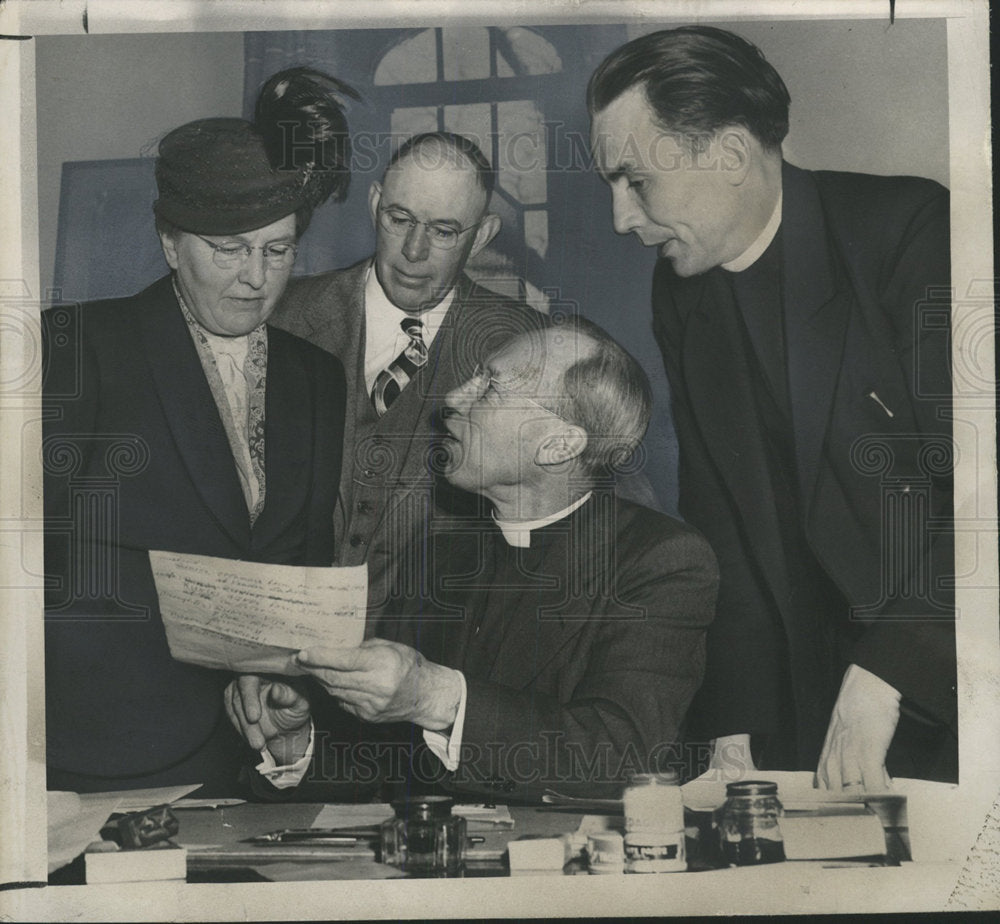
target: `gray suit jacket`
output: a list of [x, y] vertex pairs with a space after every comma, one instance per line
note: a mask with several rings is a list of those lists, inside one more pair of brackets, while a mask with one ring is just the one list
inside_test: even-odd
[[476, 363], [524, 330], [544, 324], [546, 316], [478, 285], [463, 274], [458, 280], [456, 295], [430, 348], [428, 362], [407, 386], [382, 418], [376, 418], [364, 381], [365, 328], [364, 289], [370, 258], [349, 268], [292, 281], [271, 323], [303, 338], [339, 357], [346, 371], [347, 385], [344, 455], [335, 524], [338, 565], [369, 564], [369, 607], [378, 612], [391, 599], [396, 613], [402, 596], [419, 608], [423, 590], [433, 585], [426, 556], [428, 515], [434, 510], [475, 515], [482, 513], [482, 500], [450, 488], [439, 475], [440, 453], [436, 453], [433, 423], [447, 393], [471, 376]]

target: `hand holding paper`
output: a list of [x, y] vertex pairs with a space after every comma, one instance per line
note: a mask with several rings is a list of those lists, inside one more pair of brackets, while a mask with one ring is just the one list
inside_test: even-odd
[[455, 720], [462, 691], [461, 680], [457, 671], [427, 660], [417, 651], [409, 646], [373, 637], [355, 648], [316, 647], [299, 653], [296, 659], [298, 665], [316, 677], [344, 710], [366, 721], [375, 722], [409, 721], [429, 730], [442, 730], [451, 726]]

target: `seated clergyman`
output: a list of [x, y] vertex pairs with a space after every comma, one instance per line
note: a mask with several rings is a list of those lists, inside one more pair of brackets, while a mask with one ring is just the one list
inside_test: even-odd
[[650, 410], [650, 387], [639, 365], [602, 330], [584, 321], [574, 321], [521, 335], [497, 352], [446, 399], [446, 478], [454, 485], [480, 494], [493, 504], [492, 519], [437, 521], [432, 532], [433, 573], [423, 616], [381, 617], [374, 636], [355, 649], [315, 648], [298, 653], [297, 663], [313, 677], [308, 685], [246, 675], [231, 683], [225, 696], [230, 717], [249, 743], [277, 765], [262, 772], [278, 789], [337, 775], [359, 797], [377, 765], [383, 782], [403, 784], [411, 794], [432, 785], [514, 801], [537, 800], [546, 788], [583, 795], [618, 794], [629, 772], [678, 763], [678, 732], [704, 669], [705, 631], [712, 617], [718, 581], [713, 553], [700, 535], [674, 519], [615, 497], [608, 474], [630, 456], [645, 432]]

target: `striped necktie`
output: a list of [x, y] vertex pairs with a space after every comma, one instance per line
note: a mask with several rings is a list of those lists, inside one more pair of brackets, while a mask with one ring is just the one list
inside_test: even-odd
[[413, 377], [427, 363], [428, 351], [422, 335], [422, 323], [417, 319], [406, 317], [401, 322], [401, 327], [409, 338], [409, 342], [388, 368], [383, 370], [378, 374], [372, 392], [372, 400], [378, 416], [384, 415], [388, 409]]

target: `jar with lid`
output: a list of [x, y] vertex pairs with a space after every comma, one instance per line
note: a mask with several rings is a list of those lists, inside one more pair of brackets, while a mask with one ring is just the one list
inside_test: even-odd
[[626, 834], [624, 839], [625, 867], [627, 873], [646, 873], [677, 872], [686, 870], [684, 812], [678, 773], [670, 771], [661, 773], [633, 774], [623, 796]]
[[588, 835], [586, 847], [589, 874], [622, 874], [624, 870], [624, 856], [623, 837], [620, 832], [610, 831], [595, 831]]
[[730, 865], [756, 865], [783, 861], [785, 857], [783, 841], [779, 823], [783, 810], [777, 796], [777, 783], [761, 781], [743, 781], [727, 784], [727, 799], [723, 807], [720, 825], [723, 858]]
[[392, 802], [395, 816], [382, 823], [381, 830], [382, 861], [415, 875], [444, 877], [459, 875], [463, 868], [467, 823], [464, 817], [452, 814], [453, 799], [446, 796], [427, 796]]

